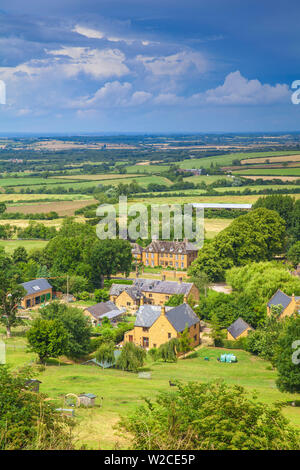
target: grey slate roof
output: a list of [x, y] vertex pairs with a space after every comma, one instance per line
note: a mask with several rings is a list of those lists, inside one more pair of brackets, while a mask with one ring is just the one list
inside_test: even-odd
[[[200, 322], [199, 318], [197, 316], [192, 309], [188, 304], [185, 303], [177, 307], [165, 307], [166, 311], [166, 316], [169, 321], [176, 330], [178, 332], [182, 332], [187, 325], [189, 327]], [[136, 319], [135, 326], [140, 327], [151, 327], [159, 317], [161, 314], [161, 306], [143, 305], [138, 310]]]
[[169, 281], [152, 280], [144, 279], [138, 279], [134, 281], [134, 286], [138, 286], [142, 292], [151, 292], [167, 294], [173, 295], [174, 294], [181, 294], [188, 295], [192, 287], [192, 283]]
[[[140, 306], [137, 312], [136, 317], [135, 326], [144, 327], [151, 327], [161, 314], [161, 306], [148, 305], [146, 304], [141, 306]], [[166, 307], [166, 311], [167, 311], [173, 308], [171, 307]]]
[[117, 296], [129, 287], [128, 285], [122, 284], [113, 283], [111, 286], [109, 293], [109, 294], [113, 296]]
[[246, 329], [251, 328], [253, 331], [253, 328], [241, 318], [239, 318], [227, 328], [227, 331], [235, 338], [236, 338], [242, 334]]
[[289, 305], [291, 301], [291, 297], [287, 295], [280, 290], [276, 290], [278, 291], [276, 292], [268, 303], [268, 307], [269, 307], [277, 305], [282, 305], [282, 306], [284, 309]]
[[87, 308], [86, 310], [90, 313], [96, 318], [99, 319], [105, 317], [109, 318], [110, 319], [114, 318], [124, 313], [125, 309], [118, 309], [118, 308], [113, 302], [109, 301], [105, 302], [101, 302]]
[[42, 292], [46, 290], [52, 289], [52, 287], [48, 281], [48, 280], [44, 278], [39, 278], [41, 279], [37, 279], [26, 282], [21, 284], [22, 287], [26, 290], [27, 294], [27, 295], [32, 294], [36, 294], [40, 292]]
[[190, 327], [200, 322], [199, 318], [192, 309], [187, 303], [184, 303], [176, 307], [175, 307], [168, 311], [166, 311], [166, 316], [170, 322], [177, 332], [182, 332], [186, 327], [186, 326]]
[[187, 240], [181, 241], [167, 241], [157, 240], [153, 240], [143, 251], [153, 253], [167, 253], [184, 254], [190, 251], [198, 251], [199, 249], [197, 246], [191, 243]]

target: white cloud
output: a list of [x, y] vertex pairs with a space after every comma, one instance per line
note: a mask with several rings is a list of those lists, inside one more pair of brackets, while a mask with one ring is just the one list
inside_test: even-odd
[[152, 94], [144, 91], [137, 91], [133, 92], [131, 84], [127, 82], [121, 83], [117, 81], [105, 83], [101, 88], [99, 88], [93, 96], [83, 97], [79, 100], [71, 102], [69, 106], [72, 108], [83, 109], [99, 109], [103, 107], [107, 108], [114, 107], [122, 107], [139, 106], [152, 98]]
[[11, 80], [26, 76], [32, 78], [39, 78], [43, 76], [53, 76], [63, 78], [75, 77], [81, 73], [88, 75], [95, 79], [107, 78], [113, 76], [120, 77], [129, 73], [129, 69], [125, 64], [125, 56], [119, 49], [94, 49], [79, 47], [63, 47], [62, 49], [46, 51], [50, 57], [46, 59], [31, 60], [15, 67], [0, 67], [0, 75], [5, 79]]
[[139, 55], [137, 56], [137, 60], [143, 63], [146, 69], [151, 72], [155, 75], [180, 75], [184, 73], [193, 68], [202, 73], [206, 72], [209, 68], [207, 59], [199, 52], [183, 51], [172, 55], [161, 57], [150, 57]]
[[203, 98], [206, 103], [220, 105], [238, 105], [269, 104], [286, 101], [290, 94], [288, 85], [284, 84], [277, 84], [273, 86], [268, 84], [262, 84], [258, 79], [249, 80], [241, 75], [241, 74], [238, 70], [227, 75], [225, 79], [224, 84], [214, 89], [207, 90], [204, 95], [195, 95], [190, 99]]
[[90, 28], [88, 28], [84, 26], [76, 25], [73, 29], [72, 31], [84, 36], [88, 38], [95, 39], [101, 39], [104, 37], [104, 33], [101, 32], [101, 31]]

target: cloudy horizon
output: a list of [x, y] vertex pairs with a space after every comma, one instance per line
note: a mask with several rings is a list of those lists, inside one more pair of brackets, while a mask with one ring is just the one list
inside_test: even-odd
[[28, 0], [25, 5], [18, 0], [2, 0], [0, 14], [0, 78], [6, 85], [6, 104], [0, 104], [0, 132], [50, 132], [132, 133], [207, 132], [250, 132], [295, 131], [299, 130], [300, 106], [291, 103], [291, 83], [300, 78], [297, 70], [299, 45], [297, 19], [300, 8], [296, 1], [288, 1], [282, 6], [268, 2], [230, 0], [225, 4], [219, 0], [151, 1], [124, 0], [48, 1], [41, 4], [35, 0]]

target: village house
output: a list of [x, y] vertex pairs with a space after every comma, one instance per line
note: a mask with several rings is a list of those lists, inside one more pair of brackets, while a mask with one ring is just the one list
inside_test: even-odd
[[282, 290], [277, 290], [277, 291], [270, 300], [267, 305], [267, 314], [269, 315], [271, 314], [272, 306], [278, 306], [278, 305], [282, 306], [282, 311], [279, 318], [284, 318], [284, 317], [293, 315], [296, 311], [300, 311], [300, 296], [294, 296], [296, 295], [289, 296], [281, 291]]
[[197, 257], [198, 253], [198, 248], [192, 243], [185, 239], [184, 241], [169, 241], [153, 240], [142, 252], [142, 261], [145, 266], [156, 267], [154, 266], [170, 267], [180, 269], [187, 269]]
[[21, 306], [26, 309], [38, 305], [47, 301], [51, 301], [53, 296], [52, 287], [50, 283], [44, 278], [40, 278], [23, 283], [20, 285], [26, 290], [26, 294], [21, 301]]
[[249, 333], [249, 332], [254, 330], [250, 325], [241, 318], [238, 318], [237, 320], [230, 325], [227, 329], [227, 340], [230, 340], [235, 341], [243, 337], [247, 337]]
[[110, 301], [114, 302], [118, 308], [124, 308], [133, 313], [135, 313], [137, 309], [140, 304], [141, 297], [143, 297], [143, 295], [139, 288], [133, 285], [116, 284], [112, 284], [109, 294], [110, 296]]
[[107, 318], [113, 323], [121, 319], [124, 314], [126, 313], [126, 308], [120, 309], [111, 301], [106, 302], [101, 302], [89, 307], [84, 310], [84, 314], [90, 318], [91, 323], [95, 326], [99, 325], [104, 318]]
[[134, 259], [137, 263], [141, 263], [142, 261], [142, 256], [143, 248], [137, 243], [131, 243], [132, 250], [131, 248], [132, 255]]
[[116, 304], [118, 308], [126, 308], [131, 311], [136, 311], [139, 306], [140, 305], [145, 303], [153, 305], [163, 305], [169, 300], [171, 296], [176, 294], [183, 295], [186, 299], [190, 296], [197, 300], [199, 297], [199, 291], [193, 283], [160, 280], [146, 279], [139, 278], [134, 280], [133, 286], [131, 286], [120, 284], [112, 284], [110, 291], [110, 300]]
[[156, 348], [174, 338], [178, 338], [187, 326], [188, 327], [192, 348], [200, 344], [200, 320], [192, 309], [186, 302], [181, 305], [176, 307], [145, 305], [140, 306], [137, 315], [135, 325], [133, 329], [125, 333], [124, 342], [131, 342], [146, 349]]

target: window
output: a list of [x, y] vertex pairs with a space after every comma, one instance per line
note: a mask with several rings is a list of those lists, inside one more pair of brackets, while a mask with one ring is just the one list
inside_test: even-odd
[[129, 335], [128, 338], [129, 342], [133, 342], [133, 335]]
[[143, 337], [143, 346], [144, 348], [148, 348], [149, 346], [149, 338], [147, 337]]
[[147, 327], [143, 327], [143, 332], [148, 332], [149, 330], [149, 328]]
[[149, 294], [149, 297], [152, 297], [152, 294]]
[[172, 338], [171, 337], [171, 333], [168, 333], [168, 339]]
[[129, 302], [127, 302], [127, 306], [130, 306], [132, 304]]
[[165, 296], [165, 299], [168, 300], [169, 300], [169, 296]]
[[194, 340], [196, 343], [197, 339], [197, 335], [194, 336]]

